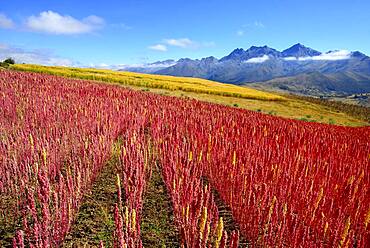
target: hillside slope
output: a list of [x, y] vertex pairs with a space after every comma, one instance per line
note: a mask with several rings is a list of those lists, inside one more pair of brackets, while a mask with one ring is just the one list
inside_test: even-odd
[[364, 75], [353, 72], [324, 73], [318, 72], [313, 72], [309, 73], [305, 73], [294, 76], [277, 78], [263, 82], [251, 83], [244, 84], [247, 86], [262, 89], [278, 90], [314, 96], [319, 96], [323, 95], [328, 96], [336, 96], [365, 93], [366, 92], [370, 92], [370, 75]]
[[244, 84], [253, 83], [261, 85], [261, 88], [280, 90], [314, 96], [330, 95], [345, 95], [358, 94], [370, 92], [370, 57], [358, 51], [337, 50], [324, 53], [315, 50], [298, 43], [287, 49], [281, 51], [265, 46], [252, 46], [248, 49], [237, 48], [227, 55], [220, 59], [214, 57], [210, 57], [199, 59], [192, 59], [186, 58], [166, 64], [166, 61], [147, 64], [148, 69], [145, 69], [145, 65], [139, 68], [132, 67], [122, 68], [122, 70], [148, 72], [163, 75], [194, 77], [204, 78], [221, 82], [235, 84]]
[[[171, 77], [122, 72], [118, 72], [107, 70], [100, 70], [62, 67], [48, 67], [33, 65], [14, 65], [12, 69], [25, 71], [38, 72], [76, 78], [88, 79], [113, 83], [134, 89], [148, 91], [157, 94], [193, 99], [241, 108], [292, 119], [297, 119], [316, 122], [352, 126], [361, 126], [368, 125], [367, 121], [331, 107], [329, 107], [299, 99], [277, 95], [237, 86], [224, 84], [200, 79]], [[217, 94], [222, 89], [224, 94]]]
[[284, 97], [278, 95], [244, 87], [229, 84], [225, 84], [207, 80], [196, 78], [177, 77], [145, 74], [129, 72], [119, 72], [110, 70], [92, 69], [79, 68], [59, 67], [45, 66], [22, 64], [17, 64], [11, 67], [16, 70], [37, 72], [82, 79], [97, 80], [124, 85], [133, 86], [164, 89], [169, 90], [179, 90], [187, 92], [193, 92], [210, 94], [214, 95], [229, 96], [251, 99], [257, 99], [269, 101], [280, 101], [284, 100]]

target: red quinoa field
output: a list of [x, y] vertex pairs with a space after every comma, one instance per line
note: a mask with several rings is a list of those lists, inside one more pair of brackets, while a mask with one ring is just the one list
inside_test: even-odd
[[[255, 112], [208, 103], [152, 94], [94, 82], [33, 73], [0, 70], [0, 247], [67, 247], [75, 240], [74, 230], [83, 216], [89, 193], [107, 189], [95, 190], [104, 175], [113, 182], [111, 191], [98, 199], [106, 204], [105, 221], [93, 219], [91, 225], [106, 224], [105, 231], [84, 242], [89, 247], [162, 247], [148, 242], [145, 233], [155, 233], [147, 205], [149, 188], [156, 176], [164, 188], [158, 192], [168, 201], [169, 224], [173, 225], [173, 240], [166, 247], [346, 247], [370, 247], [370, 127], [354, 128], [284, 119]], [[98, 211], [94, 208], [87, 213]]]

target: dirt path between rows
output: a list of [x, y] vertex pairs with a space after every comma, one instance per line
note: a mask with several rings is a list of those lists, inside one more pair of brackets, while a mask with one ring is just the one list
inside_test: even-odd
[[82, 247], [98, 247], [101, 239], [106, 247], [113, 247], [113, 234], [115, 227], [113, 213], [114, 209], [114, 205], [117, 201], [116, 174], [116, 167], [119, 160], [119, 153], [113, 148], [112, 157], [103, 168], [100, 174], [96, 180], [90, 192], [87, 192], [84, 197], [82, 204], [79, 209], [76, 220], [66, 238], [61, 248]]
[[[224, 228], [228, 233], [232, 233], [232, 231], [239, 231], [239, 246], [237, 246], [241, 248], [244, 247], [248, 247], [248, 242], [244, 236], [240, 233], [240, 229], [239, 226], [233, 217], [231, 208], [223, 201], [220, 195], [217, 190], [213, 187], [212, 188], [212, 193], [217, 207], [219, 212], [219, 217], [223, 217]], [[210, 184], [208, 178], [204, 177], [202, 179], [204, 183], [206, 185]]]
[[157, 248], [158, 247], [164, 247], [168, 248], [173, 247], [180, 247], [180, 243], [179, 234], [176, 226], [171, 202], [159, 168], [156, 162], [153, 165], [152, 176], [148, 183], [144, 196], [141, 227], [141, 236], [143, 247]]

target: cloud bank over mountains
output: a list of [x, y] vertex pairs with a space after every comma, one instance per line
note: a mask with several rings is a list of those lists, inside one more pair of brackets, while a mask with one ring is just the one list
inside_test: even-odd
[[347, 50], [336, 50], [323, 53], [298, 43], [282, 51], [266, 46], [252, 46], [245, 50], [241, 48], [234, 49], [231, 53], [219, 59], [212, 56], [200, 59], [193, 59], [185, 58], [174, 61], [168, 64], [159, 62], [144, 64], [139, 67], [129, 66], [121, 69], [122, 70], [165, 75], [192, 77], [198, 77], [226, 83], [263, 85], [270, 88], [303, 94], [317, 95], [328, 94], [355, 94], [365, 92], [370, 92], [370, 57], [358, 51], [351, 52]]
[[262, 63], [270, 59], [271, 58], [267, 55], [263, 55], [262, 57], [257, 57], [251, 58], [243, 62], [248, 63]]
[[154, 45], [147, 47], [152, 50], [165, 52], [166, 50], [167, 52], [167, 46], [166, 46], [162, 44], [158, 44]]
[[315, 60], [320, 61], [318, 60], [326, 61], [324, 60], [329, 61], [341, 60], [350, 59], [351, 57], [351, 52], [347, 50], [339, 50], [335, 51], [330, 51], [326, 53], [323, 53], [319, 55], [314, 56], [298, 57], [288, 57], [284, 58], [284, 60], [289, 61], [304, 61]]

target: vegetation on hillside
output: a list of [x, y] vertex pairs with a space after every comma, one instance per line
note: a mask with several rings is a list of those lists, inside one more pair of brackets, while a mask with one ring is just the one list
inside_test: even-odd
[[339, 112], [339, 111], [360, 119], [370, 123], [370, 108], [362, 106], [351, 104], [346, 103], [338, 101], [331, 101], [324, 99], [306, 96], [290, 95], [286, 96], [288, 97], [303, 100], [309, 102], [326, 106], [331, 108]]
[[[60, 247], [69, 243], [87, 246], [113, 247], [197, 247], [235, 248], [244, 243], [251, 247], [366, 247], [369, 242], [370, 215], [369, 198], [370, 175], [368, 171], [370, 143], [370, 127], [352, 128], [290, 120], [260, 113], [192, 100], [157, 95], [94, 82], [40, 74], [1, 70], [0, 76], [0, 135], [0, 246], [22, 248]], [[151, 211], [155, 207], [161, 210], [156, 213]]]
[[8, 68], [10, 65], [14, 65], [15, 64], [15, 60], [12, 58], [8, 58], [6, 59], [2, 62], [0, 62], [0, 67]]
[[280, 101], [285, 100], [285, 98], [274, 94], [234, 85], [220, 83], [203, 79], [194, 78], [152, 75], [129, 72], [122, 72], [109, 70], [65, 67], [55, 67], [24, 64], [16, 64], [11, 68], [18, 70], [45, 73], [68, 77], [92, 80], [98, 80], [112, 83], [116, 83], [124, 85], [163, 89], [175, 91], [180, 90], [186, 92], [206, 93], [207, 94], [236, 97], [240, 98], [253, 99], [272, 101]]
[[[184, 98], [189, 98], [255, 111], [271, 115], [279, 116], [291, 119], [297, 119], [306, 121], [349, 126], [362, 126], [370, 124], [358, 116], [329, 107], [289, 96], [283, 96], [273, 93], [268, 93], [248, 88], [214, 82], [202, 79], [153, 75], [125, 72], [119, 72], [108, 70], [85, 69], [62, 67], [49, 67], [34, 65], [17, 64], [10, 67], [14, 70], [40, 72], [48, 74], [60, 75], [73, 78], [82, 78], [116, 84], [131, 88], [136, 90], [149, 91], [153, 93]], [[269, 96], [270, 99], [277, 98], [283, 100], [266, 101], [266, 98], [261, 96]], [[244, 93], [243, 97], [239, 96]]]

